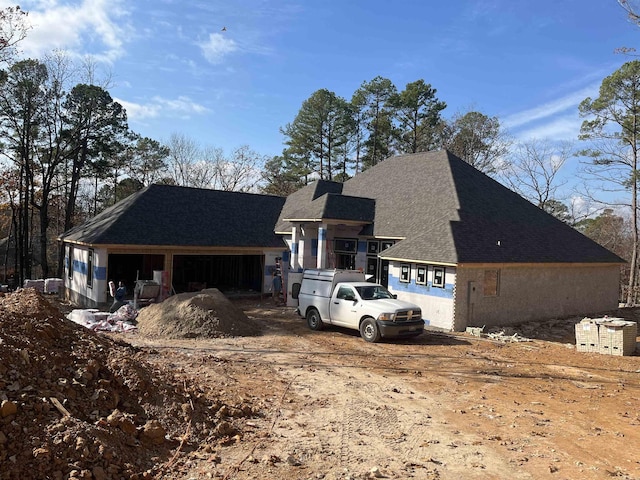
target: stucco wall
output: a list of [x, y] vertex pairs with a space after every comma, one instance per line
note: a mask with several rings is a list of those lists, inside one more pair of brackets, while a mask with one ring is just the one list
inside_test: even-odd
[[[497, 265], [458, 268], [455, 301], [455, 330], [463, 330], [468, 326], [482, 326], [505, 325], [528, 321], [577, 315], [587, 315], [616, 308], [618, 304], [618, 292], [620, 269], [618, 265], [542, 265], [519, 266]], [[499, 270], [498, 292], [497, 296], [485, 296], [483, 289], [486, 270]]]

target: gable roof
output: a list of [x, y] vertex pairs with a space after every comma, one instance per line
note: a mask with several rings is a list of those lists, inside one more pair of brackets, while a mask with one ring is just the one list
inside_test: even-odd
[[131, 245], [229, 247], [284, 247], [282, 239], [274, 233], [273, 227], [284, 204], [286, 198], [275, 196], [221, 191], [166, 185], [152, 185], [130, 196], [84, 223], [61, 235], [61, 240], [96, 245]]
[[[343, 184], [341, 192], [345, 196], [375, 199], [375, 212], [372, 233], [376, 238], [400, 238], [404, 239], [382, 253], [383, 258], [408, 260], [417, 262], [457, 264], [468, 263], [624, 263], [622, 259], [566, 224], [547, 213], [446, 150], [392, 157], [357, 175]], [[309, 208], [312, 187], [296, 192], [298, 197], [290, 196], [283, 211]], [[285, 224], [284, 231], [291, 231], [283, 219], [296, 217], [281, 215], [279, 220]]]
[[290, 233], [291, 229], [290, 221], [307, 221], [338, 220], [368, 223], [374, 221], [375, 209], [375, 203], [373, 199], [355, 196], [342, 195], [343, 183], [324, 180], [318, 180], [289, 195], [276, 223], [275, 231], [279, 233]]

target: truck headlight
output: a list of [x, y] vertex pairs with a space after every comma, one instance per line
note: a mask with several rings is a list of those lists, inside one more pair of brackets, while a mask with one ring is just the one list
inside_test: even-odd
[[395, 319], [395, 313], [383, 313], [379, 315], [378, 320], [383, 321], [394, 321]]

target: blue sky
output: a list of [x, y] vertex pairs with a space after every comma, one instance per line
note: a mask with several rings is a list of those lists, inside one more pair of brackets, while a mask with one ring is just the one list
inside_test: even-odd
[[[616, 47], [640, 45], [640, 28], [631, 25], [615, 0], [511, 0], [445, 1], [253, 0], [26, 0], [20, 4], [28, 12], [33, 28], [22, 45], [23, 55], [39, 58], [54, 48], [65, 50], [72, 56], [92, 55], [113, 77], [112, 95], [126, 107], [133, 131], [164, 141], [173, 133], [183, 134], [206, 146], [220, 147], [227, 151], [244, 144], [264, 155], [276, 155], [282, 152], [283, 138], [278, 129], [293, 120], [303, 101], [319, 88], [327, 88], [348, 99], [359, 86], [379, 75], [390, 78], [400, 90], [408, 83], [422, 78], [436, 88], [438, 98], [448, 104], [444, 117], [472, 108], [500, 118], [511, 134], [523, 140], [530, 137], [575, 140], [581, 122], [576, 107], [586, 96], [595, 96], [602, 80], [630, 58], [613, 53]], [[15, 4], [0, 0], [0, 7]]]

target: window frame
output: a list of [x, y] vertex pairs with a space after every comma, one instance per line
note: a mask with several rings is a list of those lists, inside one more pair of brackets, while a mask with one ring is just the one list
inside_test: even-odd
[[[333, 247], [334, 253], [356, 254], [358, 250], [358, 238], [333, 238]], [[338, 248], [339, 241], [341, 243], [340, 247], [344, 247], [346, 243], [347, 244], [353, 242], [353, 248], [351, 249]]]
[[381, 241], [380, 248], [380, 252], [381, 252], [389, 248], [395, 244], [395, 241]]
[[73, 259], [74, 249], [73, 245], [69, 245], [68, 248], [67, 270], [67, 278], [72, 280], [73, 276]]
[[93, 266], [94, 250], [89, 248], [88, 252], [87, 265], [87, 287], [92, 289], [93, 285]]
[[[400, 267], [400, 272], [399, 281], [402, 283], [410, 283], [411, 279], [411, 265], [409, 264], [401, 264]], [[405, 269], [407, 274], [406, 276], [405, 274]]]
[[[446, 267], [434, 266], [433, 269], [433, 275], [432, 286], [436, 288], [445, 288], [446, 282]], [[441, 272], [441, 282], [436, 283], [436, 278], [440, 276], [436, 274]]]
[[345, 285], [341, 285], [343, 286], [340, 286], [338, 291], [336, 295], [336, 299], [341, 300], [349, 300], [343, 294], [343, 292], [347, 292], [350, 293], [351, 297], [357, 298], [355, 290], [350, 286]]
[[[415, 281], [417, 285], [426, 285], [427, 283], [428, 267], [427, 265], [417, 265], [416, 270], [416, 277]], [[422, 281], [419, 280], [422, 275]]]

